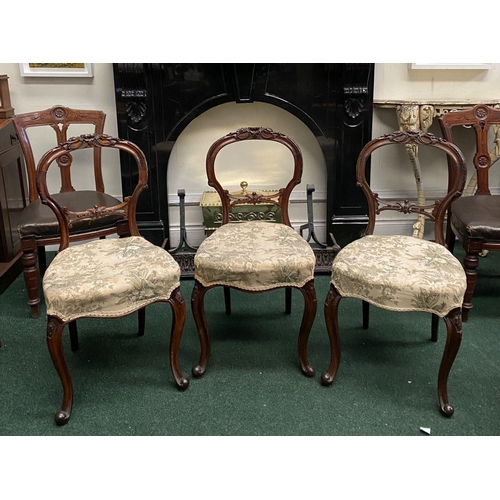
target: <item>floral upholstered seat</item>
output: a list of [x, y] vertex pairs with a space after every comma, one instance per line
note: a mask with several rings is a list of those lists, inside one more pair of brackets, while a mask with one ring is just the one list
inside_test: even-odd
[[444, 317], [452, 310], [461, 306], [466, 287], [465, 273], [459, 261], [442, 245], [410, 236], [395, 235], [391, 236], [370, 235], [354, 241], [341, 250], [336, 257], [332, 265], [331, 282], [342, 296], [360, 298], [385, 309], [396, 311], [425, 311]]
[[[443, 318], [446, 328], [447, 337], [438, 374], [438, 396], [441, 412], [448, 417], [454, 414], [454, 408], [449, 402], [447, 389], [448, 377], [462, 339], [462, 304], [466, 286], [465, 270], [445, 245], [444, 224], [451, 203], [460, 196], [464, 188], [466, 176], [466, 163], [462, 152], [453, 144], [431, 133], [411, 130], [399, 130], [369, 141], [361, 150], [356, 165], [356, 181], [365, 194], [368, 207], [368, 222], [363, 236], [349, 243], [333, 259], [330, 287], [325, 303], [325, 321], [330, 341], [331, 356], [328, 368], [322, 375], [322, 384], [331, 385], [338, 371], [341, 354], [338, 314], [340, 301], [344, 297], [354, 297], [362, 300], [362, 314], [363, 328], [368, 329], [370, 304], [392, 311], [418, 311], [431, 313], [431, 338], [435, 343], [438, 339], [439, 318]], [[448, 188], [442, 198], [428, 204], [418, 193], [405, 195], [405, 199], [383, 198], [371, 189], [366, 171], [374, 152], [377, 162], [383, 156], [379, 150], [384, 147], [384, 155], [390, 150], [404, 148], [411, 158], [419, 148], [425, 148], [432, 159], [432, 170], [448, 172]], [[391, 210], [412, 217], [426, 218], [434, 224], [432, 240], [406, 235], [374, 235], [377, 216]], [[417, 166], [416, 160], [397, 165], [403, 176], [405, 166]]]
[[180, 284], [180, 267], [168, 252], [139, 236], [132, 236], [127, 238], [117, 239], [96, 240], [84, 245], [71, 246], [62, 251], [55, 257], [44, 276], [43, 287], [47, 308], [47, 314], [56, 316], [64, 321], [69, 322], [81, 317], [115, 317], [129, 314], [153, 302], [169, 299], [170, 295]]
[[220, 227], [210, 236], [204, 240], [198, 249], [195, 258], [195, 278], [206, 287], [221, 285], [234, 287], [249, 291], [262, 291], [285, 286], [301, 287], [314, 278], [315, 255], [309, 244], [292, 228], [283, 224], [258, 221], [226, 224]]

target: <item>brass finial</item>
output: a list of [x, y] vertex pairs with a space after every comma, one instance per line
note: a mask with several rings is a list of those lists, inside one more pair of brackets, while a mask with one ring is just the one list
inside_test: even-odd
[[247, 190], [248, 184], [246, 181], [242, 181], [240, 184], [241, 189], [242, 187], [242, 192], [241, 194], [245, 195], [247, 194]]

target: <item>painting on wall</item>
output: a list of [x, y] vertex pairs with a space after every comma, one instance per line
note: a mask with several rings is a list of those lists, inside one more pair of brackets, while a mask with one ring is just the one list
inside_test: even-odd
[[24, 77], [93, 77], [93, 68], [92, 63], [20, 63], [20, 74]]
[[484, 70], [491, 69], [493, 65], [492, 63], [410, 63], [409, 66], [412, 69], [429, 69], [433, 70], [438, 69], [465, 69]]

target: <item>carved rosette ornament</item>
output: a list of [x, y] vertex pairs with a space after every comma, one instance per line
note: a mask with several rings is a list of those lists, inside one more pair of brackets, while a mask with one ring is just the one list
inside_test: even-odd
[[488, 112], [486, 108], [484, 107], [477, 107], [475, 111], [475, 116], [479, 119], [483, 119], [487, 118], [488, 114]]
[[65, 108], [61, 106], [57, 106], [53, 108], [52, 107], [51, 114], [56, 120], [60, 121], [64, 120], [67, 114], [67, 112]]

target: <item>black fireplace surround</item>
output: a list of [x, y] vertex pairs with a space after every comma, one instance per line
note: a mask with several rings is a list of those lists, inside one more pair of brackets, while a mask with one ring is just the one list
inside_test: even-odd
[[[119, 136], [135, 143], [144, 151], [149, 165], [149, 189], [142, 194], [138, 203], [137, 218], [141, 235], [159, 246], [169, 237], [167, 174], [169, 157], [176, 140], [190, 122], [209, 109], [227, 102], [248, 103], [257, 101], [275, 105], [295, 115], [313, 132], [324, 155], [327, 171], [327, 233], [323, 239], [331, 244], [329, 233], [333, 233], [340, 247], [356, 239], [364, 229], [367, 221], [367, 207], [363, 192], [356, 186], [355, 169], [357, 157], [362, 147], [371, 139], [374, 63], [368, 63], [148, 63], [113, 63]], [[121, 169], [123, 196], [130, 195], [136, 183], [136, 167], [124, 154], [121, 158]], [[204, 165], [188, 167], [205, 169]]]

